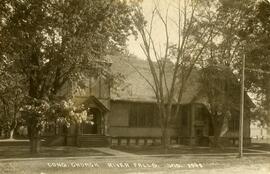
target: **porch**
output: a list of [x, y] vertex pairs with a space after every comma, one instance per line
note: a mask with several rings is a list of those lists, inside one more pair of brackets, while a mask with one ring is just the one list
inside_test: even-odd
[[58, 121], [51, 122], [47, 125], [43, 138], [45, 140], [44, 145], [53, 146], [74, 146], [93, 147], [108, 146], [108, 143], [106, 135], [106, 125], [105, 121], [107, 116], [108, 108], [96, 98], [93, 96], [85, 98], [85, 97], [77, 98], [76, 103], [78, 105], [83, 105], [85, 109], [83, 112], [85, 112], [82, 117], [82, 122], [72, 124], [68, 127], [61, 123], [56, 122]]

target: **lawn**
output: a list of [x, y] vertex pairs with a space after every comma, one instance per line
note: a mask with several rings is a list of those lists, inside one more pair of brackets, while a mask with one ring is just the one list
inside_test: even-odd
[[58, 146], [50, 147], [41, 147], [41, 152], [38, 154], [31, 154], [29, 151], [29, 146], [1, 146], [0, 149], [0, 159], [11, 158], [28, 158], [47, 157], [71, 157], [90, 156], [108, 156], [111, 154], [108, 154], [89, 148], [67, 147], [69, 146], [61, 147], [56, 147]]
[[[76, 157], [99, 156], [114, 156], [107, 151], [101, 151], [91, 148], [83, 148], [71, 146], [52, 146], [50, 147], [46, 146], [42, 146], [39, 154], [31, 154], [29, 151], [29, 146], [0, 146], [0, 159], [13, 158], [26, 158], [49, 157]], [[234, 152], [236, 156], [238, 152], [237, 147], [227, 147], [223, 149], [211, 148], [208, 147], [174, 146], [168, 149], [166, 153], [161, 146], [118, 146], [116, 147], [112, 147], [112, 149], [137, 155], [161, 155], [161, 156], [165, 154], [170, 155], [185, 155], [190, 154], [203, 156], [212, 155], [222, 156], [223, 155], [232, 155]], [[249, 148], [249, 149], [270, 151], [270, 145], [265, 145], [259, 144]], [[247, 149], [243, 151], [246, 154], [250, 154], [255, 155], [254, 153], [261, 155], [270, 156], [270, 155], [259, 151], [252, 151]], [[116, 151], [116, 155], [118, 154]]]
[[[169, 154], [213, 154], [234, 153], [238, 153], [238, 148], [236, 147], [227, 147], [223, 149], [217, 148], [203, 147], [193, 146], [195, 147], [189, 146], [177, 146], [169, 148], [165, 153], [164, 149], [160, 146], [146, 146], [142, 147], [138, 146], [129, 146], [131, 147], [123, 146], [112, 147], [114, 149], [130, 153], [138, 155], [150, 155]], [[254, 151], [251, 151], [245, 148], [244, 153], [254, 153]], [[261, 150], [265, 148], [261, 147], [257, 150]], [[255, 146], [253, 149], [257, 149]]]
[[270, 144], [266, 143], [253, 143], [252, 147], [250, 147], [250, 149], [261, 150], [269, 151], [270, 153]]

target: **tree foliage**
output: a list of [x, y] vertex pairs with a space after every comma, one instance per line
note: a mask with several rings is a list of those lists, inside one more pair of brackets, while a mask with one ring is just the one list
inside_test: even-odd
[[[207, 13], [209, 19], [212, 16], [217, 16], [213, 30], [213, 36], [206, 48], [204, 59], [200, 64], [204, 67], [215, 65], [228, 66], [239, 80], [241, 77], [240, 73], [242, 65], [242, 59], [244, 55], [246, 58], [246, 69], [245, 73], [246, 75], [245, 90], [252, 94], [253, 98], [257, 105], [256, 114], [253, 113], [254, 119], [258, 119], [268, 122], [267, 114], [268, 113], [262, 110], [269, 108], [269, 65], [269, 33], [269, 1], [257, 1], [251, 0], [245, 1], [239, 0], [235, 1], [231, 0], [214, 0], [204, 5], [209, 7]], [[205, 20], [203, 23], [208, 24]]]
[[0, 82], [1, 80], [0, 87], [0, 128], [5, 131], [4, 136], [7, 137], [13, 138], [13, 134], [19, 120], [20, 121], [21, 120], [19, 116], [19, 110], [21, 106], [21, 103], [24, 97], [25, 93], [25, 89], [23, 85], [23, 80], [21, 76], [14, 71], [12, 66], [12, 62], [5, 57], [3, 57], [0, 61]]
[[[252, 93], [257, 104], [257, 115], [260, 115], [260, 120], [266, 123], [269, 122], [269, 117], [267, 116], [269, 112], [269, 100], [270, 95], [269, 72], [269, 32], [270, 21], [269, 14], [270, 6], [268, 0], [256, 1], [252, 0], [246, 1], [237, 1], [223, 0], [221, 5], [220, 12], [224, 17], [224, 19], [228, 19], [230, 15], [228, 14], [239, 14], [239, 19], [241, 22], [240, 24], [235, 26], [235, 32], [232, 33], [237, 37], [235, 38], [243, 44], [239, 50], [241, 56], [246, 55], [246, 90]], [[234, 67], [238, 71], [240, 71], [241, 57], [240, 57]]]
[[[68, 1], [58, 0], [5, 0], [0, 3], [1, 12], [0, 17], [0, 35], [1, 39], [0, 44], [0, 56], [12, 63], [12, 68], [24, 79], [27, 92], [25, 102], [23, 107], [27, 113], [24, 118], [27, 120], [30, 137], [37, 136], [47, 116], [47, 110], [53, 107], [54, 103], [58, 100], [57, 94], [67, 85], [76, 85], [83, 76], [110, 75], [106, 61], [104, 56], [116, 50], [120, 51], [124, 48], [127, 36], [134, 33], [131, 17], [132, 8], [125, 1], [115, 0], [72, 0]], [[67, 102], [68, 98], [61, 98]]]
[[256, 8], [255, 8], [253, 17], [250, 20], [249, 26], [252, 30], [247, 33], [248, 38], [252, 38], [254, 45], [248, 52], [247, 57], [248, 57], [247, 61], [247, 65], [252, 71], [248, 71], [248, 78], [249, 82], [252, 86], [253, 91], [255, 91], [257, 95], [260, 110], [262, 110], [257, 114], [261, 116], [260, 119], [263, 123], [270, 123], [269, 113], [270, 109], [270, 82], [269, 84], [270, 76], [270, 59], [269, 55], [270, 51], [269, 43], [270, 35], [270, 15], [269, 13], [270, 9], [270, 5], [269, 1], [263, 0], [256, 4]]
[[201, 70], [201, 78], [202, 90], [201, 92], [207, 99], [206, 105], [210, 114], [211, 120], [213, 127], [214, 133], [213, 146], [221, 146], [219, 139], [222, 135], [223, 137], [228, 130], [229, 119], [230, 120], [232, 116], [238, 116], [236, 115], [232, 115], [233, 111], [238, 110], [240, 102], [240, 85], [237, 79], [230, 68], [225, 66], [218, 65], [214, 66], [209, 66]]

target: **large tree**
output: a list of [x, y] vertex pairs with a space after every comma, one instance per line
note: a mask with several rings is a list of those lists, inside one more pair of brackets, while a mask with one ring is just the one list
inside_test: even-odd
[[257, 94], [258, 101], [259, 107], [259, 119], [263, 123], [270, 124], [270, 59], [269, 55], [270, 51], [270, 46], [269, 42], [270, 36], [270, 2], [266, 0], [263, 0], [258, 2], [255, 6], [254, 14], [249, 19], [248, 27], [251, 29], [246, 32], [246, 40], [251, 38], [254, 45], [247, 53], [248, 79], [249, 83], [252, 85], [253, 89]]
[[[219, 0], [217, 9], [218, 15], [222, 16], [223, 21], [220, 22], [217, 26], [222, 42], [217, 45], [215, 42], [215, 48], [208, 47], [215, 54], [208, 54], [215, 58], [215, 63], [224, 64], [232, 68], [236, 75], [240, 78], [240, 74], [242, 63], [242, 57], [246, 56], [246, 77], [245, 90], [253, 94], [253, 98], [257, 105], [257, 115], [260, 116], [253, 119], [258, 119], [265, 123], [269, 123], [270, 93], [269, 74], [270, 74], [269, 70], [269, 29], [270, 23], [269, 12], [270, 8], [269, 1], [265, 0], [258, 1], [250, 0], [245, 1], [241, 0], [234, 1], [232, 0]], [[224, 48], [223, 54], [216, 54], [221, 50]]]
[[[269, 14], [270, 6], [269, 1], [265, 0], [260, 1], [250, 0], [213, 0], [208, 4], [210, 11], [216, 10], [214, 14], [219, 16], [221, 20], [217, 21], [214, 28], [216, 36], [212, 38], [206, 48], [205, 61], [202, 62], [204, 66], [210, 66], [218, 64], [220, 66], [225, 66], [230, 69], [236, 76], [239, 80], [241, 78], [242, 58], [246, 56], [246, 71], [245, 91], [251, 93], [252, 98], [256, 105], [252, 118], [258, 120], [258, 119], [264, 123], [269, 123], [270, 93], [269, 74], [269, 31], [270, 21]], [[228, 105], [220, 100], [219, 99], [221, 106], [225, 104], [226, 108]], [[240, 103], [236, 103], [237, 107]]]
[[[214, 147], [222, 147], [222, 143], [220, 141], [220, 137], [224, 136], [227, 132], [229, 128], [229, 122], [232, 118], [238, 120], [239, 115], [236, 115], [237, 111], [239, 111], [240, 99], [240, 84], [238, 80], [236, 75], [234, 75], [231, 68], [223, 65], [209, 65], [202, 69], [200, 74], [201, 76], [201, 95], [205, 96], [207, 100], [205, 104], [210, 114], [211, 121], [212, 123], [214, 136], [211, 142]], [[250, 114], [250, 107], [253, 106], [250, 101], [246, 94], [245, 101], [245, 115], [247, 119]]]
[[[210, 114], [211, 120], [213, 125], [214, 137], [212, 142], [214, 146], [219, 147], [222, 145], [219, 141], [219, 137], [224, 135], [228, 130], [228, 122], [232, 114], [231, 112], [240, 107], [240, 94], [239, 96], [240, 87], [237, 80], [241, 78], [239, 73], [241, 70], [242, 58], [245, 53], [246, 42], [238, 35], [247, 28], [245, 22], [249, 20], [246, 17], [247, 12], [241, 10], [242, 2], [238, 1], [231, 2], [224, 0], [212, 0], [203, 3], [206, 10], [205, 15], [201, 15], [204, 20], [201, 19], [202, 25], [209, 25], [209, 21], [210, 23], [212, 18], [216, 19], [213, 24], [212, 32], [210, 35], [211, 39], [206, 46], [203, 55], [203, 59], [197, 64], [202, 68], [201, 73], [201, 78], [202, 90], [207, 99], [206, 105]], [[246, 1], [246, 8], [250, 7], [250, 1]]]
[[[209, 23], [209, 25], [202, 25], [199, 19], [204, 9], [201, 5], [201, 1], [195, 0], [185, 0], [183, 1], [174, 1], [166, 3], [158, 1], [153, 1], [154, 5], [151, 17], [147, 22], [144, 16], [142, 16], [143, 11], [144, 10], [137, 5], [137, 12], [134, 18], [135, 24], [142, 41], [141, 46], [147, 60], [152, 77], [152, 79], [147, 79], [143, 74], [138, 71], [151, 87], [155, 94], [158, 111], [158, 119], [159, 119], [162, 132], [162, 142], [166, 150], [169, 142], [168, 128], [170, 128], [171, 119], [179, 113], [179, 105], [182, 100], [182, 96], [187, 87], [186, 84], [192, 72], [195, 68], [196, 63], [200, 60], [205, 47], [211, 38], [213, 24]], [[178, 106], [173, 110], [173, 105]], [[155, 38], [163, 38], [163, 40], [159, 40]], [[213, 18], [212, 21], [217, 20]]]
[[55, 106], [55, 97], [65, 84], [72, 82], [73, 86], [84, 75], [91, 76], [98, 72], [106, 75], [104, 60], [105, 55], [109, 53], [113, 50], [120, 50], [124, 47], [127, 36], [133, 33], [131, 16], [132, 8], [124, 1], [116, 0], [32, 0], [5, 0], [0, 3], [1, 12], [0, 17], [1, 26], [0, 30], [1, 42], [0, 40], [1, 56], [6, 58], [12, 61], [13, 67], [26, 81], [25, 85], [28, 90], [24, 104], [25, 118], [28, 124], [28, 131], [32, 152], [37, 152], [39, 148], [39, 139], [41, 130], [44, 123], [48, 117], [47, 114], [51, 105]]

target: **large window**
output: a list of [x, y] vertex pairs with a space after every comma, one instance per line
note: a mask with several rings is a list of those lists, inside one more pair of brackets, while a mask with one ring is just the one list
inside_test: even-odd
[[159, 127], [159, 118], [157, 114], [157, 108], [155, 105], [155, 104], [135, 103], [130, 103], [129, 118], [129, 126], [132, 127]]
[[[140, 103], [130, 103], [129, 112], [129, 126], [132, 127], [159, 127], [159, 120], [157, 108], [158, 107], [154, 104]], [[179, 111], [177, 115], [175, 115], [176, 107], [177, 106], [173, 106], [172, 111], [172, 116], [170, 121], [170, 125], [173, 127], [180, 127], [188, 124], [188, 119], [190, 112], [190, 106], [188, 105], [182, 105], [179, 107]], [[179, 124], [182, 123], [182, 125]]]

